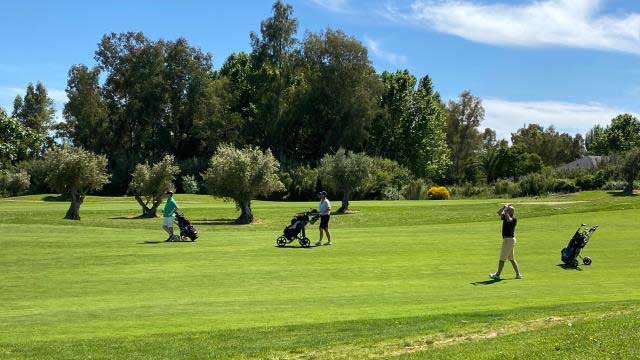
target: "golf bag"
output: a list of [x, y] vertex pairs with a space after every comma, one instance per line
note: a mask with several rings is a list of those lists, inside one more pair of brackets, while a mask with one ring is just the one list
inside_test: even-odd
[[580, 254], [582, 250], [588, 243], [594, 232], [598, 229], [597, 225], [589, 227], [585, 224], [582, 224], [575, 233], [567, 246], [561, 250], [561, 261], [568, 266], [572, 267], [576, 267], [579, 265], [578, 258], [582, 260], [584, 265], [589, 265], [592, 263], [592, 259], [588, 256], [583, 258]]
[[299, 243], [302, 247], [310, 247], [311, 241], [306, 236], [305, 229], [307, 224], [314, 224], [319, 217], [316, 210], [312, 210], [303, 213], [299, 213], [293, 216], [289, 225], [285, 227], [281, 236], [276, 239], [276, 245], [279, 247], [283, 247], [297, 239]]
[[182, 214], [177, 212], [175, 214], [175, 220], [180, 230], [180, 241], [185, 241], [186, 238], [190, 239], [193, 243], [198, 237], [198, 232], [194, 225]]

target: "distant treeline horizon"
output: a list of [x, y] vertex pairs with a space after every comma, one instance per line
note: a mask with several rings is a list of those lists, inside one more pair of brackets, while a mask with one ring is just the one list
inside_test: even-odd
[[[66, 144], [106, 156], [112, 178], [105, 191], [112, 193], [125, 193], [136, 164], [160, 162], [166, 154], [174, 156], [182, 175], [199, 177], [217, 148], [224, 143], [239, 147], [254, 146], [271, 151], [284, 171], [302, 166], [317, 167], [322, 157], [343, 149], [397, 162], [415, 177], [440, 184], [487, 183], [537, 172], [546, 167], [557, 167], [588, 154], [602, 155], [622, 153], [640, 145], [640, 122], [630, 114], [622, 114], [612, 120], [609, 126], [596, 126], [585, 134], [573, 135], [531, 123], [511, 134], [510, 141], [497, 139], [495, 130], [481, 127], [485, 112], [480, 98], [465, 90], [455, 99], [445, 103], [428, 75], [418, 78], [407, 70], [376, 72], [364, 44], [337, 28], [299, 35], [298, 22], [290, 5], [276, 0], [271, 17], [261, 21], [259, 33], [249, 33], [251, 51], [231, 53], [219, 69], [213, 69], [212, 54], [190, 44], [186, 38], [152, 40], [140, 32], [110, 33], [102, 37], [94, 54], [95, 66], [77, 64], [69, 68], [62, 122], [54, 123], [55, 109], [43, 83], [29, 84], [24, 96], [17, 96], [11, 113], [0, 111], [2, 136], [1, 163], [6, 168], [41, 156], [46, 149]], [[526, 119], [513, 119], [518, 123], [528, 123]]]

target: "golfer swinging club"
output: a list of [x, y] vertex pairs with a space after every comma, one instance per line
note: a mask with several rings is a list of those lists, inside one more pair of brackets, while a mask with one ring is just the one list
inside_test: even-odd
[[163, 212], [163, 218], [164, 216], [163, 225], [163, 229], [169, 234], [169, 238], [165, 241], [169, 242], [174, 241], [175, 237], [174, 238], [173, 227], [174, 214], [178, 209], [178, 205], [173, 197], [174, 193], [171, 191], [167, 191], [165, 194], [166, 201]]
[[516, 274], [516, 279], [521, 279], [522, 276], [519, 270], [518, 265], [514, 257], [514, 248], [516, 243], [515, 234], [515, 230], [517, 223], [517, 219], [515, 216], [515, 208], [510, 204], [505, 204], [498, 212], [498, 214], [501, 218], [503, 222], [502, 231], [503, 240], [498, 268], [497, 272], [489, 275], [493, 280], [499, 280], [504, 266], [505, 261], [510, 260]]
[[331, 211], [331, 205], [327, 197], [327, 192], [322, 190], [319, 194], [320, 199], [319, 208], [320, 221], [319, 230], [320, 232], [319, 237], [319, 241], [314, 245], [318, 246], [322, 245], [323, 236], [323, 232], [326, 233], [327, 238], [328, 242], [325, 245], [332, 245], [331, 238], [329, 230], [329, 223]]

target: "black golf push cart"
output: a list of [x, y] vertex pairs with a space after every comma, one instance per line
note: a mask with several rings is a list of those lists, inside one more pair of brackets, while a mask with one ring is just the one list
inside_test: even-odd
[[568, 266], [575, 268], [578, 267], [579, 263], [578, 258], [580, 258], [585, 266], [591, 265], [592, 260], [589, 256], [583, 257], [581, 255], [581, 251], [588, 243], [594, 232], [598, 229], [598, 225], [590, 226], [582, 224], [575, 233], [567, 246], [561, 250], [561, 261]]
[[306, 237], [305, 229], [307, 224], [314, 224], [319, 217], [318, 212], [316, 209], [297, 214], [293, 216], [289, 225], [285, 227], [281, 236], [276, 239], [276, 245], [279, 247], [283, 247], [297, 239], [301, 247], [310, 247], [311, 243], [310, 239]]

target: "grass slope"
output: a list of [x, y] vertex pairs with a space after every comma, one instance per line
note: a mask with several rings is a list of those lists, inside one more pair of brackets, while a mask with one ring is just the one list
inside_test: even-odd
[[[574, 320], [586, 332], [597, 331], [601, 322], [604, 330], [636, 328], [640, 291], [638, 262], [640, 199], [595, 192], [551, 199], [523, 199], [516, 203], [519, 218], [517, 254], [526, 279], [486, 283], [486, 274], [494, 270], [500, 243], [500, 223], [494, 214], [501, 200], [430, 202], [354, 202], [355, 214], [332, 217], [335, 247], [275, 249], [273, 242], [293, 213], [316, 205], [311, 203], [254, 203], [258, 224], [237, 227], [229, 223], [236, 214], [233, 204], [201, 196], [177, 196], [178, 202], [199, 228], [203, 237], [196, 243], [158, 243], [165, 238], [158, 219], [129, 219], [139, 213], [132, 198], [89, 198], [81, 210], [82, 222], [61, 221], [68, 204], [32, 196], [0, 200], [0, 264], [4, 274], [0, 279], [0, 358], [85, 358], [92, 353], [96, 358], [255, 357], [291, 358], [413, 357], [497, 357], [518, 357], [536, 346], [513, 346], [521, 339], [540, 344], [535, 357], [568, 355], [549, 344], [573, 336], [563, 324]], [[558, 268], [559, 252], [582, 221], [602, 226], [584, 252], [594, 258], [594, 264], [578, 272]], [[617, 337], [611, 347], [619, 356], [633, 358], [632, 349]], [[535, 324], [554, 315], [562, 320], [513, 332], [520, 324]], [[469, 341], [442, 342], [442, 337], [462, 338]], [[315, 240], [316, 226], [308, 230]]]

